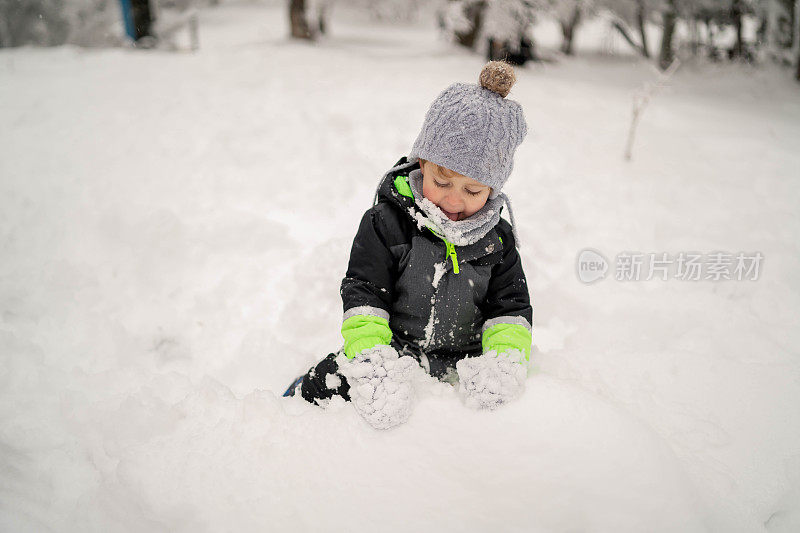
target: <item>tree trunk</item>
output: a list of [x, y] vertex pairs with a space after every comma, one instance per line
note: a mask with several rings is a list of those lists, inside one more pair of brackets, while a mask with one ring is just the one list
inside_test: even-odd
[[798, 53], [795, 58], [796, 64], [795, 79], [800, 82], [800, 53]]
[[290, 0], [289, 10], [291, 31], [291, 37], [301, 39], [312, 40], [313, 38], [306, 17], [306, 11], [305, 0]]
[[459, 44], [468, 48], [473, 48], [482, 25], [483, 15], [487, 2], [481, 1], [469, 4], [464, 15], [471, 21], [471, 29], [465, 32], [456, 32], [455, 35]]
[[130, 4], [132, 13], [134, 34], [133, 39], [137, 41], [142, 38], [152, 35], [151, 29], [153, 20], [151, 13], [151, 8], [149, 0], [131, 0]]
[[693, 57], [697, 57], [699, 52], [700, 41], [699, 37], [698, 20], [696, 16], [692, 13], [690, 21], [691, 47], [691, 52]]
[[638, 0], [637, 17], [637, 24], [640, 35], [641, 45], [640, 51], [645, 58], [649, 58], [650, 56], [647, 39], [646, 28], [647, 13], [645, 0]]
[[742, 18], [742, 14], [743, 10], [741, 5], [740, 0], [734, 0], [731, 7], [731, 16], [733, 20], [736, 31], [736, 40], [732, 54], [733, 58], [741, 58], [743, 54]]
[[8, 23], [4, 18], [0, 18], [0, 48], [10, 47], [12, 45], [11, 34], [8, 28]]
[[327, 34], [327, 15], [328, 7], [327, 3], [323, 3], [320, 7], [318, 13], [318, 25], [320, 34]]
[[773, 0], [768, 0], [766, 3], [766, 9], [763, 33], [763, 41], [766, 45], [767, 56], [774, 61], [778, 56], [777, 36], [778, 22], [778, 4]]
[[611, 23], [613, 28], [617, 30], [628, 44], [638, 52], [645, 57], [649, 57], [646, 52], [641, 45], [634, 40], [629, 31], [626, 25], [620, 20], [615, 20]]
[[581, 15], [581, 8], [580, 4], [576, 2], [573, 13], [569, 20], [565, 22], [561, 22], [563, 38], [561, 50], [565, 55], [573, 55], [573, 47], [574, 33], [580, 21]]
[[795, 0], [794, 6], [793, 43], [793, 57], [795, 58], [796, 68], [795, 78], [800, 81], [800, 0]]
[[663, 16], [663, 33], [658, 63], [660, 70], [666, 70], [670, 65], [674, 59], [674, 52], [672, 43], [677, 16], [675, 5], [675, 0], [668, 0]]

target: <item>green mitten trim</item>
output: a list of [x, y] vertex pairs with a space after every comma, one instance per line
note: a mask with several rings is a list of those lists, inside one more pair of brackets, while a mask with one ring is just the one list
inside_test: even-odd
[[488, 328], [483, 332], [482, 339], [482, 347], [484, 353], [494, 350], [499, 354], [506, 351], [514, 349], [521, 351], [525, 354], [525, 360], [529, 361], [532, 342], [532, 333], [524, 326], [516, 324], [498, 323]]
[[372, 348], [377, 345], [389, 345], [392, 337], [392, 333], [389, 327], [388, 322], [385, 318], [368, 315], [354, 315], [343, 322], [341, 331], [344, 338], [344, 351], [347, 358], [351, 359], [364, 350]]

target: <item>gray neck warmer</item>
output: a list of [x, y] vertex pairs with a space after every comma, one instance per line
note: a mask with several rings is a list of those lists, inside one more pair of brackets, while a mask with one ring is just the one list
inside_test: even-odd
[[434, 233], [457, 246], [465, 246], [473, 244], [482, 238], [499, 222], [501, 208], [506, 198], [502, 193], [488, 200], [484, 206], [477, 212], [462, 220], [455, 221], [451, 220], [434, 204], [423, 195], [422, 189], [423, 175], [421, 169], [414, 169], [409, 174], [409, 183], [413, 193], [416, 204], [423, 213], [416, 212], [412, 213], [420, 228], [429, 227]]

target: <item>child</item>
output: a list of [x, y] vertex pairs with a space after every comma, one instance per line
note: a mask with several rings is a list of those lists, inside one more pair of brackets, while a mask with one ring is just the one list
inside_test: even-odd
[[482, 69], [479, 85], [458, 83], [444, 90], [432, 104], [409, 156], [401, 158], [382, 180], [376, 192], [376, 204], [365, 213], [353, 243], [349, 264], [341, 289], [344, 308], [342, 331], [344, 346], [339, 352], [328, 355], [291, 386], [285, 395], [293, 395], [299, 386], [302, 397], [312, 403], [338, 395], [352, 402], [359, 413], [376, 428], [389, 428], [406, 420], [411, 412], [414, 369], [421, 367], [432, 376], [452, 382], [457, 376], [466, 403], [478, 407], [494, 408], [522, 393], [531, 346], [532, 309], [513, 227], [500, 217], [502, 204], [511, 205], [501, 190], [512, 170], [514, 152], [528, 131], [520, 104], [505, 98], [516, 80], [511, 65], [493, 60]]

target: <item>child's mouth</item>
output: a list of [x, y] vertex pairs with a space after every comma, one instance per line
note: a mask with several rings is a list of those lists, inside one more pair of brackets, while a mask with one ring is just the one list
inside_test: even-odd
[[460, 214], [461, 213], [453, 213], [443, 209], [440, 207], [441, 211], [452, 221], [456, 221], [459, 220]]

